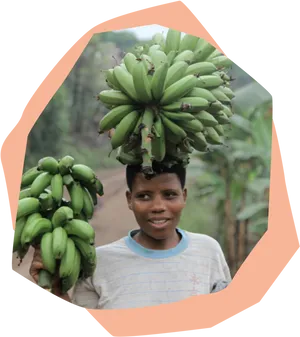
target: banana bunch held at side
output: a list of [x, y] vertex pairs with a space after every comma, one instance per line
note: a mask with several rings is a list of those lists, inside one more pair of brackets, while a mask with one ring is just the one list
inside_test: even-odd
[[[44, 269], [40, 271], [38, 283], [41, 287], [51, 289], [54, 275], [58, 275], [61, 280], [61, 291], [64, 293], [71, 289], [80, 277], [86, 278], [92, 275], [96, 266], [96, 253], [94, 245], [95, 231], [88, 221], [93, 217], [94, 207], [97, 203], [97, 197], [104, 195], [103, 185], [92, 169], [84, 164], [76, 164], [74, 158], [70, 156], [66, 156], [58, 160], [52, 157], [45, 157], [39, 160], [36, 166], [30, 169], [23, 174], [21, 181], [13, 246], [13, 250], [22, 261], [31, 246], [35, 247], [39, 246]], [[69, 193], [70, 201], [64, 198], [64, 189]]]
[[141, 164], [145, 175], [153, 175], [152, 165], [153, 161], [160, 162], [168, 166], [176, 164], [188, 165], [190, 155], [194, 150], [202, 152], [209, 151], [209, 145], [223, 145], [227, 127], [233, 114], [231, 105], [231, 101], [235, 96], [230, 87], [231, 78], [227, 74], [227, 69], [233, 64], [229, 59], [204, 39], [186, 33], [181, 39], [181, 32], [169, 28], [166, 37], [159, 33], [154, 35], [150, 46], [145, 48], [140, 46], [135, 54], [131, 53], [126, 54], [119, 65], [107, 70], [106, 81], [109, 89], [101, 91], [97, 97], [110, 111], [99, 122], [99, 135], [114, 130], [110, 137], [112, 149], [117, 151], [117, 159], [123, 164]]

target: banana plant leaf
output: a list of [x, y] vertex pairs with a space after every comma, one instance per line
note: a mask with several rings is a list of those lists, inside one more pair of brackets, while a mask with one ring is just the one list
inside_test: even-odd
[[248, 191], [252, 192], [252, 193], [260, 195], [261, 194], [270, 186], [270, 179], [268, 178], [256, 178], [256, 179], [248, 183], [247, 187]]
[[261, 235], [265, 233], [268, 227], [268, 217], [262, 217], [250, 223], [249, 228], [249, 232], [253, 233], [257, 233], [257, 234]]
[[264, 210], [268, 210], [268, 202], [256, 202], [258, 203], [251, 204], [248, 206], [247, 206], [241, 211], [237, 214], [237, 219], [241, 221], [244, 220], [249, 219], [256, 215], [260, 212]]
[[257, 82], [254, 81], [247, 84], [240, 88], [235, 90], [235, 97], [233, 100], [233, 108], [236, 113], [240, 114], [244, 111], [248, 111], [254, 108], [272, 100], [272, 97], [269, 92], [265, 89]]

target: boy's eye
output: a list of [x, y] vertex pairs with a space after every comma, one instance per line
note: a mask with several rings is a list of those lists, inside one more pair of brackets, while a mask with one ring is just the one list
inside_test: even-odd
[[139, 199], [145, 200], [149, 199], [149, 195], [147, 194], [138, 194], [137, 197]]
[[176, 193], [172, 191], [167, 191], [169, 192], [165, 192], [165, 195], [168, 197], [173, 197], [177, 196], [177, 193]]

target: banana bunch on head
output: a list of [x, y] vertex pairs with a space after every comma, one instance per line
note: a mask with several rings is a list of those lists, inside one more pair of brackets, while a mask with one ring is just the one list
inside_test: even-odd
[[[88, 223], [94, 212], [94, 207], [97, 203], [97, 196], [104, 196], [102, 183], [91, 168], [85, 165], [76, 163], [73, 157], [68, 155], [58, 160], [53, 157], [45, 157], [39, 160], [36, 166], [32, 167], [23, 174], [21, 181], [13, 246], [13, 252], [17, 252], [21, 264], [31, 245], [40, 249], [44, 269], [40, 270], [38, 283], [41, 287], [51, 289], [54, 274], [58, 274], [61, 280], [61, 290], [64, 294], [74, 285], [78, 278], [85, 278], [91, 276], [96, 266], [96, 254], [94, 245], [95, 233], [93, 227]], [[69, 194], [70, 200], [64, 199], [64, 189]]]
[[226, 132], [226, 125], [230, 124], [230, 118], [233, 114], [231, 104], [234, 94], [230, 87], [231, 78], [227, 75], [226, 70], [231, 66], [232, 62], [204, 39], [186, 33], [181, 39], [181, 32], [169, 28], [166, 38], [160, 33], [154, 34], [152, 44], [146, 48], [139, 46], [135, 54], [127, 52], [120, 64], [106, 71], [106, 81], [110, 89], [101, 91], [97, 97], [110, 111], [100, 120], [98, 133], [102, 134], [109, 131], [112, 149], [117, 151], [117, 158], [123, 165], [134, 164], [141, 164], [145, 175], [153, 175], [152, 164], [154, 160], [168, 166], [176, 164], [188, 166], [190, 154], [195, 150], [202, 152], [209, 151], [209, 145], [224, 145], [223, 138]]

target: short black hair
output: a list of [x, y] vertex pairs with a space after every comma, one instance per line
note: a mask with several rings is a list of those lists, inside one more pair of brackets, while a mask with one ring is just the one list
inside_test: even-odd
[[[152, 168], [155, 174], [169, 173], [173, 173], [177, 175], [180, 181], [182, 189], [184, 189], [186, 180], [186, 168], [179, 164], [174, 165], [171, 167], [166, 166], [156, 162], [152, 162]], [[126, 177], [127, 185], [130, 191], [132, 191], [133, 182], [135, 177], [137, 174], [142, 172], [142, 166], [138, 164], [139, 165], [127, 165], [126, 168]]]

